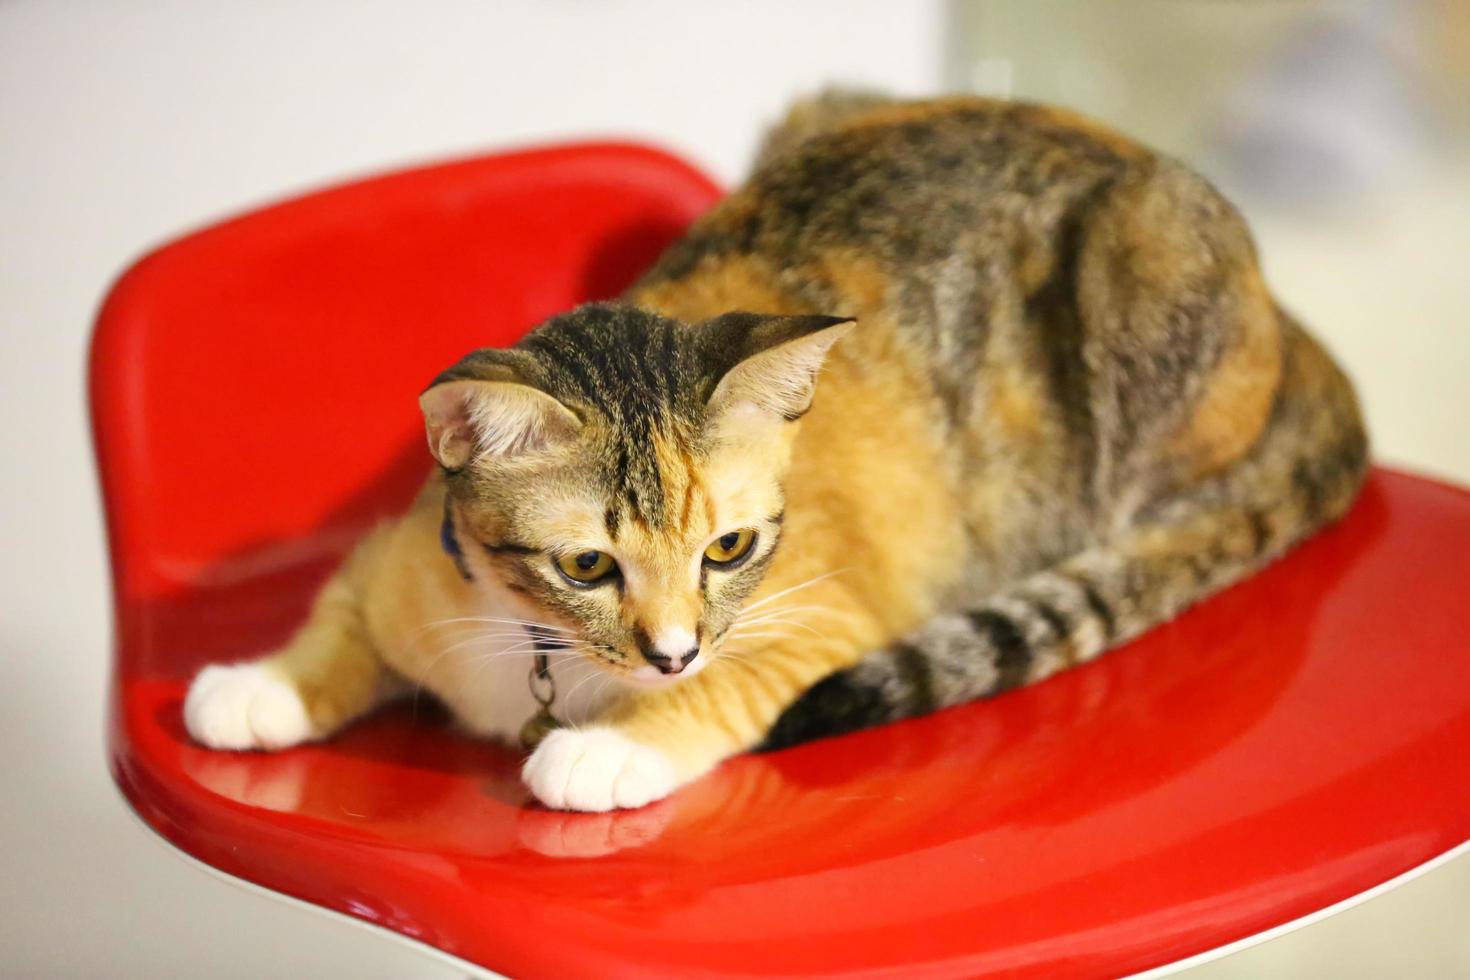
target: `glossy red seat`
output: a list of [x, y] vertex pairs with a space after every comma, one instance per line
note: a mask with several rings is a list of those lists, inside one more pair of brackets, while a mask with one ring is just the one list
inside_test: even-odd
[[308, 196], [204, 230], [150, 254], [120, 279], [102, 310], [92, 350], [92, 410], [113, 555], [118, 630], [109, 743], [114, 777], [143, 820], [180, 849], [225, 872], [397, 932], [484, 967], [515, 975], [834, 974], [900, 976], [1119, 974], [1166, 964], [1259, 934], [1360, 894], [1470, 840], [1470, 652], [1466, 645], [1470, 494], [1398, 473], [1376, 471], [1351, 517], [1261, 575], [1124, 649], [1038, 687], [910, 723], [738, 761], [642, 812], [566, 815], [528, 806], [513, 753], [454, 734], [422, 705], [387, 710], [330, 742], [273, 755], [212, 753], [192, 745], [179, 720], [185, 681], [203, 662], [253, 656], [286, 636], [332, 563], [369, 523], [404, 506], [428, 468], [414, 396], [435, 371], [471, 347], [508, 342], [540, 318], [587, 298], [612, 295], [718, 194], [710, 181], [674, 158], [635, 146], [586, 144], [419, 169]]

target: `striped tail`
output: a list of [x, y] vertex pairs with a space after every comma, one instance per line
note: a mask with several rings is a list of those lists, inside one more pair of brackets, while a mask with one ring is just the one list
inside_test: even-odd
[[[909, 636], [818, 682], [780, 716], [761, 748], [773, 749], [922, 714], [1001, 693], [1086, 661], [1170, 619], [1195, 602], [1251, 574], [1320, 527], [1344, 514], [1359, 490], [1366, 470], [1367, 443], [1349, 394], [1341, 398], [1301, 399], [1277, 408], [1279, 426], [1227, 475], [1150, 509], [1143, 521], [1108, 545], [1087, 550], [1005, 588], [968, 610], [939, 615]], [[1300, 412], [1314, 415], [1313, 424], [1290, 417]]]
[[1254, 566], [1253, 556], [1272, 550], [1265, 526], [1243, 527], [1228, 539], [1233, 547], [1228, 561], [1208, 567], [1183, 555], [1143, 562], [1129, 559], [1124, 551], [1092, 550], [998, 592], [972, 610], [942, 614], [903, 639], [818, 682], [782, 714], [762, 747], [773, 749], [869, 727], [992, 696], [1034, 682], [1088, 660], [1162, 622], [1199, 597], [1238, 578]]

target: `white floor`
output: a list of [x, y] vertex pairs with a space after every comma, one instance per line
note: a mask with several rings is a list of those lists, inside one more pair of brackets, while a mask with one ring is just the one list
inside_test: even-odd
[[[305, 187], [411, 161], [563, 133], [637, 133], [682, 148], [728, 180], [735, 178], [758, 125], [787, 95], [835, 77], [913, 92], [936, 88], [940, 3], [747, 3], [739, 9], [674, 2], [393, 4], [382, 0], [291, 5], [204, 5], [177, 0], [129, 5], [13, 1], [0, 5], [0, 570], [0, 954], [0, 975], [23, 977], [451, 977], [455, 972], [372, 933], [225, 886], [177, 860], [126, 815], [104, 773], [101, 710], [109, 650], [107, 579], [84, 413], [83, 361], [90, 320], [109, 279], [143, 248], [197, 223]], [[1308, 230], [1265, 222], [1260, 230], [1273, 280], [1342, 353], [1362, 385], [1384, 454], [1470, 481], [1470, 448], [1454, 425], [1466, 416], [1467, 297], [1462, 270], [1470, 196], [1453, 168], [1423, 173], [1383, 202], [1388, 223]], [[1308, 932], [1199, 970], [1199, 976], [1470, 976], [1470, 944], [1459, 927], [1470, 892], [1470, 865], [1463, 861]]]

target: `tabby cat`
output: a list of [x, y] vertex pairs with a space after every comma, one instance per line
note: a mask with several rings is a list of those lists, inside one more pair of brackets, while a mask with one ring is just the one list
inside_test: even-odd
[[522, 771], [531, 792], [548, 807], [600, 811], [655, 801], [734, 755], [921, 714], [1034, 682], [1124, 642], [1254, 571], [1349, 508], [1365, 472], [1366, 439], [1349, 381], [1267, 290], [1243, 219], [1208, 183], [1181, 165], [1065, 110], [963, 97], [915, 103], [834, 94], [798, 106], [767, 142], [751, 179], [695, 224], [619, 302], [586, 305], [545, 322], [512, 348], [477, 350], [437, 377], [420, 399], [437, 471], [408, 515], [367, 537], [321, 594], [307, 623], [284, 649], [256, 663], [208, 667], [193, 682], [184, 711], [194, 738], [217, 749], [274, 749], [325, 737], [398, 693], [425, 688], [467, 728], [491, 738], [539, 740]]

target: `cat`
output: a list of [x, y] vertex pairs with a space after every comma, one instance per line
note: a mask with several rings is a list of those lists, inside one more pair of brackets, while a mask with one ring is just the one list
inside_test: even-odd
[[911, 102], [835, 94], [800, 104], [766, 141], [751, 178], [692, 226], [619, 301], [588, 304], [544, 322], [512, 348], [476, 350], [435, 379], [420, 399], [436, 471], [407, 515], [370, 533], [321, 592], [307, 622], [282, 650], [255, 663], [208, 666], [193, 681], [183, 709], [190, 734], [215, 749], [274, 749], [326, 737], [388, 699], [421, 687], [439, 697], [462, 726], [487, 737], [536, 743], [522, 770], [528, 790], [547, 807], [592, 811], [644, 806], [745, 750], [777, 747], [937, 710], [1035, 682], [1123, 643], [1253, 572], [1347, 510], [1364, 479], [1368, 443], [1350, 382], [1267, 290], [1246, 224], [1219, 192], [1184, 166], [1064, 109], [967, 97]]

